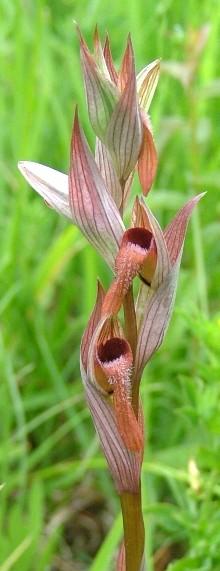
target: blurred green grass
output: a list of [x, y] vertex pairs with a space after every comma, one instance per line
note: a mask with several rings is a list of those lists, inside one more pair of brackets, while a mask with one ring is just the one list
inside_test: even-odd
[[[1, 365], [0, 406], [1, 412], [0, 477], [2, 481], [0, 511], [0, 571], [93, 570], [113, 569], [112, 559], [121, 534], [121, 522], [117, 515], [119, 509], [85, 404], [79, 373], [79, 345], [82, 332], [94, 301], [97, 275], [107, 284], [109, 277], [108, 271], [77, 230], [46, 207], [20, 177], [15, 164], [22, 159], [39, 161], [64, 171], [68, 170], [69, 146], [74, 105], [78, 101], [81, 119], [90, 143], [94, 141], [88, 122], [79, 63], [78, 43], [73, 21], [77, 21], [90, 45], [94, 27], [97, 22], [102, 36], [109, 30], [115, 62], [119, 63], [128, 31], [132, 34], [138, 69], [159, 56], [164, 61], [185, 62], [189, 55], [189, 40], [193, 31], [209, 25], [209, 36], [201, 56], [192, 89], [184, 89], [180, 81], [163, 72], [151, 110], [151, 114], [160, 155], [160, 165], [150, 204], [163, 226], [188, 196], [202, 190], [208, 190], [188, 231], [175, 313], [164, 346], [146, 370], [143, 381], [143, 398], [147, 425], [148, 443], [143, 473], [143, 489], [147, 536], [148, 571], [161, 569], [160, 558], [175, 546], [182, 559], [170, 566], [171, 571], [189, 570], [216, 571], [220, 570], [219, 527], [220, 503], [219, 428], [220, 395], [219, 380], [220, 318], [219, 314], [220, 256], [220, 224], [219, 105], [220, 85], [219, 60], [220, 6], [218, 0], [191, 0], [186, 4], [174, 0], [122, 1], [93, 0], [89, 1], [1, 0], [0, 37], [1, 82], [0, 87], [0, 170], [1, 174], [0, 221], [1, 254], [0, 259], [0, 361]], [[192, 474], [192, 457], [198, 466], [199, 475]]]

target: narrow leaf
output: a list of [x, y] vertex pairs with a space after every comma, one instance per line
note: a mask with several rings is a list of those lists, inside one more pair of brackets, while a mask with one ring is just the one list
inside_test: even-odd
[[14, 548], [16, 549], [11, 548], [10, 554], [1, 565], [0, 567], [0, 571], [9, 571], [17, 566], [19, 559], [23, 556], [30, 546], [31, 544], [34, 540], [33, 536], [29, 535], [28, 535]]
[[22, 161], [18, 163], [18, 168], [26, 180], [32, 187], [35, 190], [43, 197], [47, 204], [53, 208], [59, 213], [71, 219], [72, 217], [68, 197], [68, 176], [47, 166], [33, 162], [27, 161]]
[[151, 63], [141, 70], [137, 76], [137, 88], [140, 106], [146, 113], [148, 112], [150, 105], [156, 89], [159, 77], [160, 67], [160, 60], [158, 59]]
[[122, 534], [123, 525], [122, 524], [122, 517], [120, 512], [112, 524], [99, 549], [95, 556], [95, 558], [90, 566], [89, 571], [109, 571], [111, 562], [113, 557], [114, 557], [117, 546]]
[[79, 125], [77, 113], [76, 112], [74, 123], [71, 150], [71, 160], [69, 178], [69, 185], [70, 205], [73, 219], [87, 238], [104, 258], [111, 268], [114, 268], [114, 262], [124, 230], [124, 226], [117, 208], [113, 199], [107, 190], [105, 184]]

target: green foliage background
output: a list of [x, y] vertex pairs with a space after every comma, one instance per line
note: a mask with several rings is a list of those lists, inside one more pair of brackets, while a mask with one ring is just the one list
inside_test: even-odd
[[220, 567], [220, 364], [219, 357], [220, 335], [219, 291], [220, 283], [220, 194], [219, 135], [220, 55], [219, 51], [220, 7], [218, 0], [147, 0], [89, 0], [1, 0], [0, 37], [1, 78], [0, 91], [0, 170], [1, 174], [0, 217], [1, 254], [0, 259], [0, 356], [1, 366], [0, 403], [0, 480], [0, 571], [109, 571], [114, 569], [114, 556], [122, 530], [118, 504], [85, 404], [79, 373], [79, 348], [80, 338], [94, 301], [97, 274], [107, 286], [109, 271], [76, 229], [44, 206], [41, 200], [23, 181], [16, 168], [17, 160], [36, 160], [67, 172], [69, 159], [69, 146], [74, 105], [78, 101], [81, 120], [91, 145], [94, 141], [88, 122], [79, 63], [79, 51], [73, 20], [77, 21], [90, 45], [94, 27], [97, 22], [102, 36], [109, 30], [115, 61], [119, 64], [128, 31], [132, 34], [138, 69], [159, 56], [164, 61], [185, 62], [193, 56], [189, 44], [193, 32], [209, 25], [209, 36], [200, 57], [193, 84], [188, 89], [164, 70], [150, 110], [161, 163], [149, 203], [163, 226], [187, 197], [204, 190], [208, 191], [190, 225], [185, 248], [175, 312], [165, 343], [146, 370], [142, 386], [148, 440], [143, 472], [143, 490], [148, 571], [161, 571], [169, 567], [169, 571], [219, 571]]

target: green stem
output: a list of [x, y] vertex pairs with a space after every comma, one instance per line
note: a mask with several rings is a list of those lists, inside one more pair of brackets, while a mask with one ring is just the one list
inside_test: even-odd
[[137, 493], [123, 492], [120, 497], [123, 520], [124, 534], [125, 556], [126, 566], [124, 571], [140, 571], [143, 559], [144, 552], [145, 534], [141, 502], [141, 487]]

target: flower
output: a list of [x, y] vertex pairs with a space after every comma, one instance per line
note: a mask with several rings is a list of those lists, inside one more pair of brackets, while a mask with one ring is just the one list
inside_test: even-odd
[[150, 285], [156, 266], [156, 255], [155, 244], [152, 232], [142, 227], [134, 227], [125, 231], [120, 246], [119, 251], [116, 257], [115, 264], [115, 268], [116, 278], [112, 283], [109, 290], [106, 294], [102, 309], [102, 314], [117, 314], [127, 293], [132, 283], [134, 277], [140, 274], [144, 280], [146, 284]]
[[[132, 429], [135, 422], [136, 441], [139, 445], [134, 447], [134, 442], [128, 442], [129, 435], [124, 424], [124, 413], [131, 404], [131, 384], [130, 369], [133, 357], [130, 348], [125, 339], [118, 320], [101, 317], [101, 312], [105, 293], [100, 283], [98, 282], [96, 302], [88, 323], [82, 338], [80, 354], [80, 367], [87, 400], [101, 444], [117, 489], [120, 495], [125, 490], [129, 490], [133, 493], [137, 493], [139, 486], [140, 472], [143, 453], [143, 426], [141, 410], [139, 410], [138, 419], [139, 429], [132, 413]], [[107, 374], [102, 375], [100, 369], [106, 361], [113, 367], [113, 375], [115, 371], [115, 359], [108, 358], [113, 356], [112, 349], [116, 343], [115, 339], [120, 340], [117, 350], [117, 355], [124, 358], [123, 370], [126, 374], [126, 392], [123, 397], [118, 393], [114, 402], [112, 397], [113, 385], [106, 383]], [[121, 402], [125, 399], [125, 407], [121, 416]], [[119, 384], [120, 379], [115, 380], [121, 391]], [[99, 361], [97, 367], [97, 356]], [[122, 371], [120, 369], [119, 378]], [[133, 434], [129, 437], [133, 439]]]

